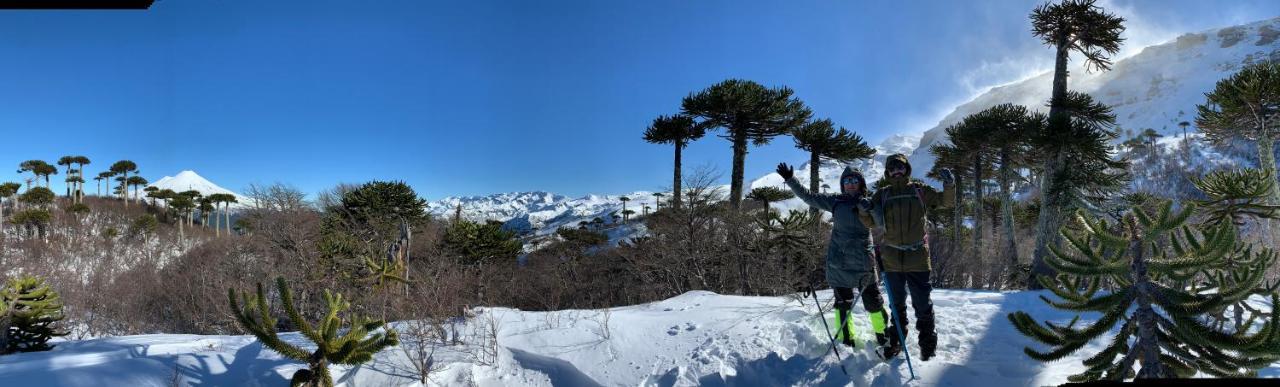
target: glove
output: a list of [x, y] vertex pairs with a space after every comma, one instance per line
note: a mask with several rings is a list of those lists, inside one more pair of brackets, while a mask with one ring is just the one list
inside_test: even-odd
[[954, 183], [954, 177], [952, 171], [948, 168], [944, 168], [938, 173], [944, 185], [949, 185]]
[[871, 199], [863, 197], [858, 203], [858, 208], [862, 210], [863, 211], [869, 211], [873, 208], [872, 204]]
[[776, 172], [782, 177], [786, 180], [791, 179], [794, 174], [794, 169], [783, 162], [778, 164]]

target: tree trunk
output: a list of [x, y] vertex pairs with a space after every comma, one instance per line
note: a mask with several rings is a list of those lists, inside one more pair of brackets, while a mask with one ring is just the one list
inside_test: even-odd
[[1002, 213], [1002, 225], [1004, 258], [1009, 260], [1012, 265], [1016, 266], [1018, 262], [1016, 243], [1014, 235], [1014, 227], [1013, 208], [1012, 191], [1011, 187], [1013, 175], [1013, 169], [1011, 163], [1010, 149], [1006, 148], [1001, 150], [1001, 166], [1000, 177]]
[[681, 163], [682, 155], [682, 149], [684, 145], [683, 140], [677, 140], [675, 145], [673, 189], [672, 194], [672, 203], [675, 208], [680, 208], [681, 203], [682, 189], [681, 185], [682, 181], [682, 167]]
[[1128, 249], [1132, 258], [1131, 267], [1131, 274], [1136, 292], [1136, 300], [1137, 308], [1134, 315], [1137, 325], [1138, 340], [1135, 344], [1140, 352], [1142, 365], [1136, 376], [1141, 379], [1152, 378], [1164, 378], [1174, 376], [1161, 364], [1159, 356], [1161, 352], [1157, 328], [1157, 316], [1152, 307], [1154, 289], [1148, 276], [1148, 270], [1145, 260], [1143, 244], [1135, 220], [1131, 218], [1129, 222], [1130, 239]]
[[228, 236], [232, 236], [232, 232], [230, 218], [230, 211], [229, 207], [231, 202], [225, 202], [224, 205], [224, 213], [226, 222], [226, 229]]
[[125, 209], [128, 207], [128, 192], [126, 182], [127, 182], [128, 172], [123, 173], [124, 180], [121, 181], [121, 196], [123, 199]]
[[[1049, 245], [1058, 246], [1060, 239], [1058, 231], [1062, 223], [1064, 203], [1062, 191], [1067, 187], [1058, 187], [1065, 161], [1065, 152], [1058, 151], [1046, 158], [1041, 184], [1041, 205], [1037, 222], [1037, 236], [1032, 265], [1032, 272], [1027, 286], [1032, 290], [1042, 289], [1036, 276], [1052, 276], [1055, 271], [1044, 262], [1045, 257], [1049, 252]], [[1067, 66], [1069, 50], [1068, 39], [1065, 35], [1057, 41], [1055, 68], [1050, 105], [1048, 129], [1053, 137], [1065, 135], [1070, 125], [1070, 119], [1062, 105], [1066, 97], [1068, 72]]]
[[955, 200], [953, 211], [953, 233], [951, 253], [948, 258], [953, 258], [956, 252], [961, 250], [962, 236], [963, 200], [963, 184], [964, 176], [958, 172], [954, 172]]
[[[820, 160], [818, 152], [810, 152], [810, 158], [809, 189], [811, 193], [818, 193], [820, 184], [819, 169]], [[809, 210], [811, 216], [818, 217], [818, 209], [811, 206]], [[867, 187], [863, 187], [864, 191]]]
[[[1259, 139], [1257, 146], [1259, 157], [1259, 165], [1261, 169], [1269, 173], [1274, 181], [1277, 177], [1276, 166], [1276, 160], [1274, 154], [1274, 144], [1276, 139], [1268, 137], [1263, 137]], [[1280, 204], [1280, 183], [1273, 185], [1271, 193], [1272, 204]]]
[[735, 134], [733, 137], [733, 156], [731, 177], [730, 200], [730, 204], [733, 209], [737, 210], [741, 208], [741, 203], [743, 187], [744, 168], [745, 158], [747, 151], [747, 143], [748, 139], [746, 134]]
[[974, 255], [975, 262], [980, 262], [979, 256], [984, 253], [982, 246], [982, 228], [984, 211], [983, 194], [982, 157], [981, 150], [976, 150], [974, 157], [974, 211], [973, 244], [975, 256]]
[[218, 218], [217, 211], [217, 205], [215, 202], [214, 206], [215, 210], [213, 213], [214, 218], [215, 216], [215, 236], [220, 236], [221, 227], [220, 222], [221, 224], [221, 218]]

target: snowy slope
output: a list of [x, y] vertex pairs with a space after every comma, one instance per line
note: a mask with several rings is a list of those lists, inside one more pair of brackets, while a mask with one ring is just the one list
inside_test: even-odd
[[[1111, 71], [1089, 73], [1079, 66], [1082, 62], [1078, 56], [1073, 56], [1068, 88], [1092, 95], [1098, 101], [1113, 107], [1119, 127], [1138, 132], [1149, 127], [1165, 135], [1182, 134], [1178, 122], [1191, 121], [1193, 131], [1196, 104], [1204, 102], [1204, 93], [1212, 90], [1215, 83], [1239, 70], [1243, 65], [1264, 60], [1280, 60], [1280, 16], [1254, 23], [1182, 35], [1173, 41], [1148, 47], [1137, 54], [1116, 62]], [[968, 115], [998, 104], [1009, 102], [1047, 112], [1046, 103], [1051, 93], [1052, 71], [1031, 78], [994, 88], [957, 108], [924, 134], [920, 146], [912, 155], [913, 173], [920, 177], [932, 167], [935, 158], [929, 153], [930, 146], [948, 142], [944, 129]]]
[[191, 190], [197, 191], [206, 196], [217, 193], [221, 193], [234, 195], [237, 199], [237, 203], [231, 205], [232, 208], [242, 208], [248, 206], [251, 199], [230, 190], [221, 187], [213, 183], [199, 175], [195, 172], [190, 170], [185, 170], [174, 176], [166, 176], [148, 185], [154, 187], [161, 189], [169, 189], [176, 192], [181, 192]]
[[[463, 333], [497, 323], [498, 356], [492, 365], [476, 364], [475, 348], [463, 346], [448, 347], [437, 352], [437, 359], [445, 366], [428, 385], [529, 386], [989, 386], [1053, 385], [1064, 383], [1068, 375], [1083, 371], [1081, 360], [1099, 351], [1105, 343], [1097, 340], [1063, 360], [1047, 364], [1034, 361], [1022, 353], [1022, 347], [1036, 344], [1016, 332], [1005, 316], [1012, 311], [1027, 310], [1037, 319], [1065, 323], [1073, 315], [1047, 308], [1037, 297], [1048, 292], [998, 292], [937, 290], [933, 293], [938, 324], [939, 357], [923, 363], [913, 357], [919, 380], [908, 382], [908, 366], [902, 359], [882, 363], [866, 346], [870, 341], [865, 313], [858, 305], [856, 323], [865, 343], [861, 350], [841, 346], [843, 363], [835, 361], [812, 298], [727, 296], [697, 291], [654, 303], [609, 309], [607, 320], [603, 310], [571, 310], [551, 312], [526, 312], [502, 308], [477, 308], [478, 316], [461, 328]], [[61, 343], [51, 351], [0, 356], [0, 386], [118, 385], [123, 386], [282, 386], [301, 363], [283, 359], [248, 336], [141, 335]], [[358, 368], [333, 366], [335, 380], [344, 386], [417, 386], [399, 347], [381, 351], [372, 362]], [[1261, 377], [1280, 378], [1280, 364], [1262, 370]], [[826, 311], [831, 309], [831, 292], [819, 292]], [[298, 334], [285, 334], [287, 342], [306, 343]], [[911, 355], [919, 355], [912, 336], [908, 340]], [[1098, 316], [1085, 315], [1082, 324]], [[841, 363], [850, 375], [841, 374]], [[608, 322], [608, 334], [601, 328]]]

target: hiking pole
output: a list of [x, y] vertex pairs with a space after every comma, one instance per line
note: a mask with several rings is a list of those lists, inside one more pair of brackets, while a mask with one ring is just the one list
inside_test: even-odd
[[842, 360], [840, 356], [836, 342], [825, 319], [825, 312], [822, 311], [821, 304], [814, 289], [812, 279], [808, 285], [809, 293], [812, 295], [819, 312], [819, 318], [824, 326], [824, 329], [830, 341], [833, 352], [837, 358], [840, 368], [845, 376], [849, 376], [845, 368]]
[[[911, 377], [911, 381], [917, 379], [913, 367], [905, 340], [905, 338], [894, 301], [893, 294], [889, 284], [887, 274], [881, 265], [881, 277], [884, 284], [890, 307], [892, 317], [894, 321], [894, 325], [902, 347], [902, 353], [905, 355]], [[880, 255], [879, 245], [875, 250], [877, 261], [879, 261]]]

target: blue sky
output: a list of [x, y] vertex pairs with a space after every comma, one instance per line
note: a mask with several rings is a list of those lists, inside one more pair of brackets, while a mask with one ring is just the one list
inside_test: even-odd
[[[118, 159], [133, 159], [151, 181], [189, 168], [223, 187], [241, 191], [249, 183], [285, 182], [312, 194], [341, 182], [356, 183], [374, 179], [404, 179], [429, 201], [445, 196], [540, 190], [573, 196], [661, 189], [670, 184], [671, 147], [644, 143], [640, 133], [656, 115], [678, 112], [681, 97], [729, 77], [791, 87], [816, 113], [861, 134], [873, 145], [895, 132], [917, 133], [930, 127], [954, 106], [989, 87], [1049, 69], [1052, 52], [1030, 35], [1027, 15], [1040, 1], [955, 2], [773, 1], [331, 1], [161, 0], [148, 11], [0, 11], [0, 137], [5, 139], [0, 180], [17, 180], [16, 167], [20, 161], [80, 154], [91, 157], [90, 176]], [[1130, 20], [1124, 55], [1188, 32], [1280, 16], [1280, 3], [1272, 1], [1114, 1], [1102, 4]], [[788, 137], [751, 150], [745, 167], [748, 180], [768, 172], [779, 160], [798, 164], [806, 158]], [[684, 151], [686, 170], [705, 164], [729, 176], [731, 152], [726, 140], [710, 135]]]

